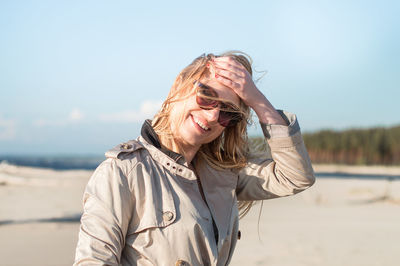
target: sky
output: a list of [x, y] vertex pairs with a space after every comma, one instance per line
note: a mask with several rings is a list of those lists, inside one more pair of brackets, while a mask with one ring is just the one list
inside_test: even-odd
[[[138, 137], [143, 120], [153, 116], [166, 96], [177, 74], [195, 58], [203, 53], [221, 53], [228, 50], [242, 50], [253, 58], [255, 71], [268, 72], [256, 85], [277, 109], [284, 109], [297, 115], [302, 132], [312, 132], [324, 129], [340, 129], [400, 125], [399, 108], [400, 90], [400, 1], [277, 1], [73, 1], [35, 1], [1, 0], [0, 8], [0, 155], [26, 155], [101, 154], [119, 143]], [[262, 136], [256, 116], [248, 133], [253, 136]]]

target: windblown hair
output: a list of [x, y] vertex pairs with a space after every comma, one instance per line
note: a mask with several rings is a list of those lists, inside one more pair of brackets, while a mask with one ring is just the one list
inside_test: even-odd
[[[159, 112], [155, 115], [152, 125], [155, 131], [167, 146], [171, 147], [179, 142], [176, 141], [179, 137], [172, 132], [171, 126], [174, 122], [177, 127], [184, 121], [183, 113], [177, 121], [171, 121], [170, 113], [175, 103], [182, 101], [190, 97], [196, 93], [194, 83], [210, 74], [207, 64], [212, 65], [211, 61], [215, 57], [223, 57], [227, 56], [232, 58], [244, 66], [251, 76], [253, 73], [251, 65], [252, 61], [248, 55], [239, 51], [230, 51], [219, 55], [205, 54], [198, 57], [190, 64], [182, 70], [176, 78], [167, 98], [164, 102]], [[226, 169], [239, 170], [246, 165], [249, 152], [249, 145], [247, 131], [247, 126], [250, 122], [250, 109], [240, 98], [240, 104], [239, 108], [244, 119], [235, 125], [230, 127], [226, 127], [221, 135], [211, 142], [201, 146], [196, 156], [206, 161], [209, 165], [218, 170]], [[238, 203], [241, 217], [243, 217], [249, 210], [253, 203], [252, 201]]]

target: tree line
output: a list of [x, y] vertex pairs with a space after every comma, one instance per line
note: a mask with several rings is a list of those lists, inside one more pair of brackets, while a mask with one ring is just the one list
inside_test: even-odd
[[342, 131], [324, 130], [313, 133], [307, 133], [303, 134], [304, 141], [309, 153], [311, 160], [315, 163], [329, 163], [346, 164], [369, 165], [373, 164], [392, 165], [400, 165], [400, 125], [388, 128], [380, 127], [365, 129], [351, 129]]
[[[351, 129], [342, 131], [328, 130], [323, 130], [312, 133], [304, 133], [303, 138], [311, 159], [313, 163], [326, 163], [343, 164], [366, 165], [378, 164], [383, 165], [400, 165], [400, 125], [388, 128], [380, 127], [365, 129]], [[260, 138], [255, 138], [252, 142], [260, 144]]]

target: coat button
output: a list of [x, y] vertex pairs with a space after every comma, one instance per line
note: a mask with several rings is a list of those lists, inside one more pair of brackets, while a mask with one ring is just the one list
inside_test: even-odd
[[164, 212], [163, 215], [163, 220], [166, 221], [171, 221], [173, 219], [174, 215], [172, 212], [168, 211], [166, 212]]
[[176, 266], [189, 266], [191, 265], [187, 262], [183, 260], [178, 260], [175, 265]]
[[237, 239], [240, 240], [241, 238], [241, 231], [239, 230], [237, 235]]
[[127, 143], [125, 143], [121, 145], [121, 148], [124, 149], [131, 149], [132, 147], [132, 145]]

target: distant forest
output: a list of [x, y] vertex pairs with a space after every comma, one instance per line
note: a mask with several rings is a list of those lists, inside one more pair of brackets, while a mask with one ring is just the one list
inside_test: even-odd
[[325, 130], [314, 133], [307, 133], [303, 134], [304, 141], [308, 150], [312, 162], [317, 163], [330, 163], [345, 164], [368, 165], [374, 164], [391, 165], [400, 165], [400, 125], [389, 128], [382, 128], [384, 127], [365, 129], [353, 129], [342, 131]]
[[314, 133], [307, 133], [303, 134], [304, 141], [309, 153], [312, 162], [317, 163], [329, 163], [344, 164], [367, 165], [375, 164], [388, 165], [400, 165], [400, 125], [389, 128], [382, 127], [366, 129], [353, 129], [342, 131], [325, 130]]
[[[366, 129], [351, 129], [342, 131], [324, 130], [313, 133], [304, 133], [303, 138], [312, 162], [316, 163], [349, 164], [356, 165], [370, 165], [374, 164], [385, 165], [400, 165], [400, 125], [395, 127], [385, 128], [382, 127]], [[260, 139], [255, 138], [254, 141], [260, 143]]]

